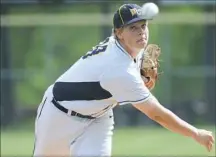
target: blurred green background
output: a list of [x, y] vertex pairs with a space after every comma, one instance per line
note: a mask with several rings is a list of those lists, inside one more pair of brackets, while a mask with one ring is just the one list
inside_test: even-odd
[[[18, 1], [2, 1], [1, 10], [1, 156], [12, 155], [28, 156], [31, 155], [34, 138], [34, 118], [36, 113], [36, 109], [42, 98], [43, 94], [47, 87], [51, 84], [80, 57], [97, 44], [111, 34], [112, 24], [112, 17], [115, 10], [126, 1], [102, 1], [98, 2], [88, 1], [74, 1], [70, 0], [56, 1]], [[162, 51], [161, 60], [161, 69], [164, 73], [161, 77], [155, 89], [152, 91], [161, 102], [165, 106], [185, 120], [192, 124], [211, 130], [215, 133], [215, 32], [215, 1], [206, 1], [202, 3], [199, 1], [167, 1], [159, 0], [154, 2], [158, 3], [160, 9], [160, 13], [153, 21], [149, 21], [150, 37], [149, 43], [155, 43], [161, 46]], [[128, 104], [123, 107], [114, 108], [116, 127], [114, 139], [113, 155], [195, 155], [199, 156], [204, 155], [215, 155], [215, 150], [211, 153], [209, 153], [193, 141], [189, 139], [173, 134], [159, 126], [150, 120], [144, 115], [137, 111]], [[127, 1], [127, 3], [136, 3], [142, 5], [145, 1]]]

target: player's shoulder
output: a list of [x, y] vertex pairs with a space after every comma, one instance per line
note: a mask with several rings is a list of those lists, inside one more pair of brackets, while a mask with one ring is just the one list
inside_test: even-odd
[[101, 41], [100, 40], [99, 45], [108, 44], [109, 45], [115, 43], [115, 39], [114, 36], [109, 36], [107, 37]]
[[114, 36], [110, 36], [105, 39], [105, 40], [110, 43], [114, 43], [115, 41], [115, 37]]
[[114, 80], [112, 81], [120, 80], [124, 82], [125, 81], [131, 81], [136, 80], [140, 78], [141, 78], [139, 71], [132, 64], [125, 63], [123, 64], [116, 64], [112, 66], [107, 68], [107, 70], [105, 70], [101, 76], [103, 79], [108, 80]]
[[108, 39], [109, 41], [109, 45], [113, 48], [112, 51], [117, 51], [118, 50], [117, 43], [116, 45], [117, 41], [116, 38], [114, 36], [110, 36]]

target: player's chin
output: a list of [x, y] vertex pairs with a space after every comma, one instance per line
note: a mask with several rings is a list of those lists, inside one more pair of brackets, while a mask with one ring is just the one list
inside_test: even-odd
[[145, 47], [146, 47], [147, 44], [145, 43], [137, 43], [136, 46], [137, 44], [137, 48], [142, 49]]

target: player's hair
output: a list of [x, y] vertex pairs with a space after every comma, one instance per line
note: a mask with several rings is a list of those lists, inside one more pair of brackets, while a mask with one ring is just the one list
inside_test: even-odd
[[111, 32], [111, 36], [117, 37], [116, 36], [114, 30], [114, 28], [112, 28]]
[[112, 28], [111, 35], [112, 36], [117, 40], [118, 40], [118, 38], [115, 32], [115, 30], [116, 29]]

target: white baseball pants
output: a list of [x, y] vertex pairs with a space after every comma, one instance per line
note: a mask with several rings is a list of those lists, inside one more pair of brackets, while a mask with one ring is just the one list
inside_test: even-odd
[[51, 102], [52, 98], [52, 94], [47, 93], [44, 97], [41, 104], [38, 108], [36, 121], [35, 124], [35, 138], [34, 157], [54, 156], [69, 156], [73, 157], [80, 156], [111, 156], [112, 134], [114, 133], [112, 132], [114, 125], [113, 114], [112, 110], [103, 116], [96, 119], [91, 120], [68, 115], [57, 108]]

